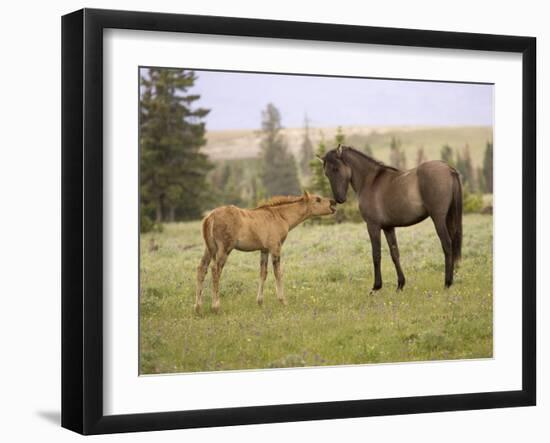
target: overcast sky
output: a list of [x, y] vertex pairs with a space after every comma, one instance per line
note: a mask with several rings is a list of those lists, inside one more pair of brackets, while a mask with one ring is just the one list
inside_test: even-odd
[[208, 130], [237, 129], [256, 129], [260, 127], [262, 109], [270, 102], [280, 109], [283, 127], [302, 127], [306, 113], [312, 127], [361, 125], [493, 125], [493, 85], [369, 79], [356, 79], [336, 77], [323, 77], [202, 71], [196, 71], [198, 79], [191, 92], [201, 94], [200, 106], [212, 109], [206, 120]]

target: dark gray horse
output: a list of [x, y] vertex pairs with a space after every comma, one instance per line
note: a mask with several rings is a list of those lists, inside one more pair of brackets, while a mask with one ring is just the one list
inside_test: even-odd
[[357, 194], [360, 213], [366, 222], [372, 246], [372, 253], [374, 265], [374, 291], [383, 287], [380, 269], [381, 253], [381, 229], [385, 234], [398, 277], [398, 291], [404, 287], [405, 279], [400, 263], [395, 227], [409, 226], [420, 222], [430, 216], [433, 221], [445, 255], [445, 287], [452, 286], [454, 267], [461, 257], [462, 231], [462, 187], [459, 175], [455, 169], [441, 161], [429, 161], [407, 171], [402, 171], [384, 164], [350, 147], [340, 145], [335, 149], [331, 150], [322, 158], [325, 174], [329, 179], [334, 198], [339, 203], [345, 203], [349, 184]]

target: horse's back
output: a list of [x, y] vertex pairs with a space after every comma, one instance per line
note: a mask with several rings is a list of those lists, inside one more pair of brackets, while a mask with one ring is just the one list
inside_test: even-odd
[[262, 250], [266, 248], [273, 233], [274, 217], [270, 210], [258, 210], [242, 209], [232, 205], [219, 207], [213, 210], [205, 219], [205, 223], [212, 223], [212, 234], [216, 242], [222, 242], [225, 248], [246, 251]]

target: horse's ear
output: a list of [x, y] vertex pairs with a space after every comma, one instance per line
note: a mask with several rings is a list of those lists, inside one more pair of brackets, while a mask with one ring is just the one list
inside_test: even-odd
[[321, 162], [324, 163], [325, 159], [324, 161], [324, 158], [317, 154], [315, 154], [316, 158]]
[[338, 144], [338, 146], [336, 150], [336, 153], [338, 157], [341, 157], [343, 148], [342, 144]]

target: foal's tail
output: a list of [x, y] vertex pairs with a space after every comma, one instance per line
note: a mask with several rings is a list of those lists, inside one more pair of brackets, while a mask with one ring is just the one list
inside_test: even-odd
[[453, 263], [456, 264], [460, 261], [461, 257], [462, 241], [462, 213], [463, 209], [462, 186], [459, 174], [453, 170], [452, 173], [453, 182], [452, 189], [452, 199], [448, 214], [447, 215], [447, 225], [449, 233], [451, 237], [452, 247]]
[[202, 234], [206, 247], [210, 253], [211, 258], [215, 258], [217, 250], [217, 246], [214, 238], [213, 231], [213, 227], [214, 221], [210, 214], [204, 218], [202, 224]]

